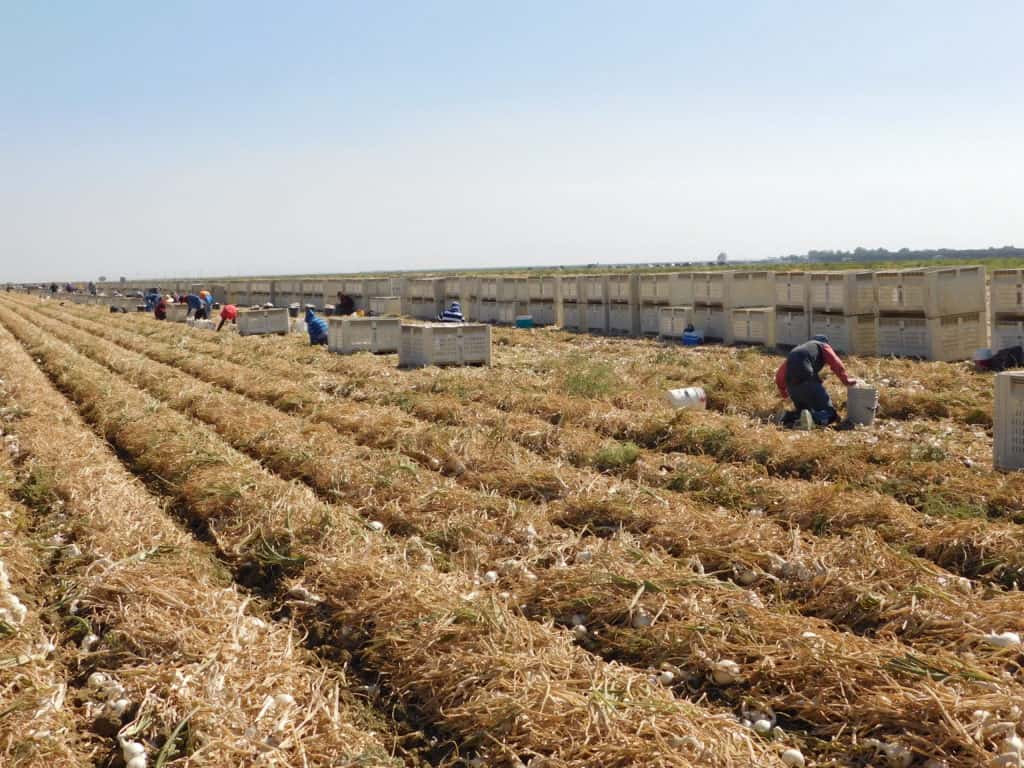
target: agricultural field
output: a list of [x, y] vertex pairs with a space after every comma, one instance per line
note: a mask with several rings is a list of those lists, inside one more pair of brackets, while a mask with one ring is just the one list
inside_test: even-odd
[[[739, 766], [1019, 766], [1024, 764], [1024, 592], [1024, 475], [992, 471], [992, 379], [960, 364], [848, 358], [850, 374], [879, 385], [881, 406], [875, 426], [849, 431], [784, 432], [768, 421], [780, 406], [772, 381], [779, 358], [754, 349], [681, 347], [539, 330], [495, 329], [492, 367], [400, 370], [395, 355], [337, 356], [299, 336], [246, 338], [9, 293], [0, 297], [0, 413], [4, 447], [0, 465], [0, 766], [486, 766], [548, 768]], [[663, 400], [667, 388], [704, 386], [708, 411], [673, 411]]]

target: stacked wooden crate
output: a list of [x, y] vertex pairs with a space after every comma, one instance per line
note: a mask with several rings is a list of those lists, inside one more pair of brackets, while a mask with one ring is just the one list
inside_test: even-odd
[[415, 318], [426, 320], [435, 320], [442, 310], [444, 300], [445, 278], [434, 277], [424, 278], [406, 278], [402, 294], [403, 304], [403, 314]]
[[999, 269], [993, 271], [991, 275], [990, 301], [992, 345], [994, 351], [1016, 346], [1024, 346], [1024, 269]]
[[692, 280], [688, 273], [646, 273], [638, 275], [638, 289], [640, 324], [640, 333], [644, 335], [656, 334], [661, 335], [660, 315], [663, 307], [692, 305]]
[[875, 274], [877, 309], [877, 354], [948, 361], [970, 359], [978, 348], [987, 346], [986, 284], [984, 267], [978, 266], [953, 267], [880, 271]]
[[791, 348], [805, 342], [810, 338], [809, 295], [809, 277], [805, 271], [786, 271], [775, 273], [775, 343], [780, 347]]
[[[730, 344], [736, 341], [736, 331], [741, 331], [744, 336], [743, 343], [769, 343], [769, 334], [774, 337], [774, 273], [767, 271], [728, 271], [698, 272], [692, 273], [693, 299], [693, 322], [697, 330], [702, 331], [705, 338]], [[756, 313], [742, 312], [734, 317], [733, 312], [739, 310], [760, 310]], [[763, 319], [750, 326], [749, 319], [759, 317]], [[759, 336], [752, 334], [761, 332]]]
[[839, 352], [847, 354], [866, 355], [876, 354], [876, 310], [874, 272], [868, 271], [817, 271], [807, 273], [809, 289], [808, 303], [810, 318], [809, 336], [824, 335], [829, 337], [830, 345]]

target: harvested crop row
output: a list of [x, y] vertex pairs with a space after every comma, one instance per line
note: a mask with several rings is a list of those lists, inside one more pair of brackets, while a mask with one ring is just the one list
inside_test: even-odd
[[[232, 454], [197, 425], [182, 433], [179, 417], [5, 313], [4, 320], [38, 356], [43, 366], [139, 470], [163, 478], [195, 517], [207, 521], [229, 553], [258, 555], [278, 568], [304, 574], [311, 587], [325, 596], [311, 613], [324, 626], [308, 628], [317, 636], [345, 643], [404, 700], [491, 765], [509, 765], [538, 756], [549, 766], [703, 765], [778, 765], [779, 746], [760, 743], [733, 721], [679, 700], [635, 672], [600, 661], [574, 645], [570, 635], [516, 616], [499, 602], [472, 592], [473, 582], [458, 574], [439, 574], [422, 558], [415, 566], [406, 559], [417, 556], [345, 525], [346, 513], [320, 503], [297, 487], [266, 475], [259, 467]], [[278, 545], [272, 550], [243, 535], [247, 529]]]
[[172, 524], [156, 499], [125, 471], [106, 445], [93, 435], [6, 332], [0, 332], [0, 358], [5, 369], [20, 372], [8, 385], [4, 406], [17, 408], [13, 427], [25, 453], [26, 492], [48, 513], [62, 546], [59, 572], [69, 585], [61, 600], [75, 626], [78, 643], [76, 686], [67, 696], [100, 737], [108, 738], [104, 751], [128, 754], [112, 738], [120, 734], [153, 756], [186, 758], [182, 765], [237, 765], [261, 755], [267, 765], [328, 764], [340, 761], [379, 766], [396, 765], [359, 706], [345, 691], [344, 677], [321, 668], [311, 656], [297, 649], [289, 627], [263, 620], [248, 609], [248, 600], [231, 587], [212, 555]]
[[[898, 440], [896, 433], [885, 433], [887, 447], [879, 447], [877, 435], [782, 435], [773, 427], [766, 430], [746, 421], [727, 427], [714, 423], [714, 415], [703, 414], [686, 425], [686, 416], [675, 416], [670, 423], [648, 415], [624, 414], [615, 417], [614, 434], [599, 438], [567, 423], [566, 414], [596, 406], [547, 392], [542, 395], [517, 395], [515, 386], [503, 387], [488, 379], [501, 377], [500, 368], [487, 371], [487, 381], [475, 370], [437, 373], [424, 385], [422, 373], [409, 372], [395, 377], [377, 360], [359, 356], [331, 364], [308, 350], [300, 351], [285, 341], [275, 340], [284, 349], [273, 356], [292, 359], [281, 374], [293, 378], [297, 371], [344, 370], [344, 391], [355, 399], [399, 404], [420, 418], [456, 421], [467, 410], [481, 420], [488, 410], [480, 400], [501, 408], [507, 415], [506, 434], [532, 450], [557, 451], [575, 464], [587, 464], [602, 468], [631, 464], [646, 481], [656, 484], [664, 465], [679, 461], [680, 453], [633, 451], [623, 460], [625, 448], [609, 439], [624, 436], [654, 445], [661, 441], [691, 455], [707, 454], [747, 467], [756, 474], [771, 473], [776, 479], [797, 476], [817, 477], [821, 458], [860, 452], [864, 443], [874, 443], [863, 462], [831, 461], [842, 468], [846, 482], [875, 494], [892, 495], [926, 514], [953, 517], [1017, 514], [1021, 511], [1020, 483], [980, 468], [987, 463], [989, 448], [970, 472], [960, 461], [948, 459], [945, 442], [912, 431]], [[995, 544], [993, 531], [981, 541], [941, 547], [943, 566], [956, 567], [959, 561], [967, 575], [985, 575], [983, 565], [1015, 560], [987, 552]], [[177, 352], [179, 357], [187, 350], [205, 350], [210, 354], [251, 364], [255, 359], [247, 340], [202, 341], [194, 335], [182, 340], [180, 328], [163, 329], [167, 338], [184, 344]], [[140, 338], [133, 341], [108, 328], [89, 329], [141, 352], [145, 347]], [[312, 401], [269, 391], [263, 397], [287, 409]], [[775, 440], [770, 450], [759, 444], [733, 454], [758, 431]], [[525, 396], [548, 403], [536, 416], [525, 416], [517, 407], [536, 408], [517, 399]], [[839, 510], [858, 507], [858, 499], [845, 500], [841, 491], [832, 495], [833, 506]], [[460, 398], [474, 401], [473, 405], [453, 410], [454, 399], [444, 392], [457, 392]], [[306, 379], [337, 390], [337, 384], [321, 376]], [[159, 335], [149, 326], [134, 331], [150, 338]], [[603, 422], [613, 417], [606, 402], [601, 404]], [[947, 542], [946, 532], [932, 531], [932, 538]], [[500, 416], [492, 413], [486, 424], [500, 423]], [[402, 382], [401, 394], [394, 394], [394, 382]], [[1006, 581], [1005, 568], [992, 577]], [[228, 352], [237, 344], [250, 352]], [[545, 419], [559, 421], [557, 431]], [[961, 550], [967, 557], [949, 558]], [[583, 410], [575, 417], [590, 419]], [[594, 428], [607, 432], [608, 424]], [[1010, 580], [1018, 571], [1010, 568]]]
[[[4, 669], [0, 683], [0, 710], [3, 727], [0, 731], [0, 763], [28, 768], [48, 768], [57, 765], [73, 767], [91, 765], [94, 761], [95, 745], [89, 744], [88, 724], [66, 704], [68, 681], [75, 674], [68, 666], [73, 663], [74, 651], [55, 645], [45, 613], [52, 582], [46, 577], [45, 546], [38, 538], [29, 510], [10, 497], [15, 488], [14, 470], [9, 459], [21, 452], [14, 435], [5, 435], [0, 462], [0, 644], [0, 668]], [[0, 406], [4, 407], [5, 425], [13, 414], [4, 405], [6, 385], [0, 381]]]
[[[863, 531], [840, 543], [787, 533], [761, 520], [740, 520], [714, 511], [653, 504], [649, 495], [635, 491], [624, 500], [625, 487], [616, 492], [606, 480], [583, 478], [572, 485], [590, 488], [590, 495], [569, 497], [555, 513], [561, 521], [575, 527], [623, 525], [646, 535], [682, 558], [698, 557], [709, 570], [728, 572], [741, 583], [754, 584], [768, 600], [778, 593], [797, 603], [805, 613], [830, 619], [858, 631], [894, 632], [921, 648], [959, 647], [963, 640], [962, 624], [949, 618], [951, 611], [959, 614], [978, 636], [992, 629], [1024, 629], [1019, 593], [1007, 593], [991, 599], [963, 592], [971, 586], [910, 557], [893, 552], [871, 534]], [[238, 388], [245, 388], [245, 373], [224, 365], [216, 375], [235, 381]], [[211, 367], [196, 360], [191, 370], [205, 379]], [[255, 410], [251, 418], [257, 425], [267, 419]], [[297, 443], [295, 450], [281, 453], [280, 461], [299, 451]], [[322, 417], [328, 405], [314, 410], [313, 416]], [[986, 662], [1001, 670], [1002, 661]], [[232, 411], [227, 404], [214, 414]], [[235, 427], [244, 430], [248, 417]], [[234, 401], [236, 410], [245, 405]], [[55, 333], [69, 333], [54, 327]]]
[[[879, 651], [872, 644], [841, 636], [824, 628], [821, 624], [799, 620], [794, 617], [780, 617], [766, 614], [766, 624], [780, 633], [773, 641], [768, 641], [763, 635], [756, 648], [763, 648], [771, 643], [780, 644], [783, 638], [801, 637], [807, 632], [811, 632], [815, 638], [823, 636], [830, 638], [829, 647], [846, 646], [850, 654], [865, 660], [875, 659], [866, 666], [871, 669], [884, 668], [892, 659], [907, 655], [906, 649], [901, 649], [897, 646]], [[816, 664], [807, 660], [806, 647], [799, 649], [804, 669], [802, 674], [811, 675], [817, 669], [818, 685], [831, 675], [831, 689], [835, 690], [839, 685], [840, 681], [850, 674], [849, 670], [837, 670], [828, 664]], [[704, 587], [719, 595], [715, 600], [719, 606], [725, 605], [724, 601], [731, 595], [734, 603], [733, 614], [742, 609], [749, 621], [751, 612], [756, 612], [755, 607], [751, 607], [749, 593], [724, 590], [719, 583], [714, 587]], [[786, 686], [790, 688], [797, 687], [796, 683], [791, 680], [787, 683], [769, 675], [765, 675], [766, 690], [777, 691]], [[665, 658], [656, 656], [645, 657], [642, 655], [630, 657], [639, 663], [657, 664]], [[806, 712], [790, 711], [790, 716], [798, 717], [804, 722], [813, 720]], [[625, 650], [614, 646], [605, 652], [616, 657], [623, 657]], [[702, 642], [706, 650], [721, 650], [706, 638]], [[171, 372], [164, 371], [159, 374], [154, 373], [157, 379], [174, 378]], [[687, 580], [693, 585], [706, 580], [691, 574]], [[846, 679], [847, 688], [857, 683], [858, 677], [855, 673], [851, 678]], [[541, 572], [539, 583], [545, 584], [550, 576], [550, 572]], [[950, 660], [944, 662], [931, 662], [932, 667], [938, 667], [944, 663], [949, 670]], [[184, 382], [178, 381], [168, 384], [172, 389], [176, 386], [187, 386]], [[251, 419], [243, 413], [237, 415], [245, 423]], [[648, 581], [657, 581], [657, 576], [650, 572]], [[220, 409], [219, 413], [227, 413], [232, 410], [226, 407]], [[996, 668], [1001, 668], [1003, 661], [996, 663]], [[927, 664], [928, 662], [917, 660], [917, 664]], [[735, 647], [727, 647], [723, 650], [735, 650]], [[761, 626], [756, 620], [753, 626]], [[718, 652], [717, 656], [721, 658], [723, 654]], [[865, 688], [870, 689], [869, 685], [865, 683]], [[794, 669], [800, 665], [795, 665], [790, 670]], [[869, 697], [868, 692], [862, 695]], [[571, 596], [572, 592], [566, 593]]]

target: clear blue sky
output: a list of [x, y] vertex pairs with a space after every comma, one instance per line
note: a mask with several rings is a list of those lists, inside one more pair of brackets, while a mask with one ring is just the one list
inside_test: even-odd
[[1024, 58], [1021, 54], [1024, 2], [516, 2], [292, 2], [0, 2], [0, 280], [322, 271], [707, 258], [724, 249], [734, 258], [755, 258], [819, 248], [1024, 245]]

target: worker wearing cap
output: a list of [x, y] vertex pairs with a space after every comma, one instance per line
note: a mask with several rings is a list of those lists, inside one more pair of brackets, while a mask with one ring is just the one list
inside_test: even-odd
[[783, 423], [792, 423], [798, 419], [802, 427], [809, 428], [815, 424], [825, 426], [839, 420], [839, 416], [821, 379], [820, 373], [826, 364], [847, 387], [857, 381], [849, 376], [842, 362], [830, 345], [828, 336], [818, 335], [794, 348], [776, 372], [775, 381], [781, 396], [791, 398], [797, 412], [788, 415]]
[[312, 307], [307, 307], [305, 315], [305, 320], [311, 345], [326, 345], [328, 342], [328, 323], [323, 319], [317, 317]]
[[238, 311], [236, 306], [232, 304], [227, 304], [220, 309], [220, 321], [216, 329], [218, 333], [228, 320], [234, 325], [237, 321], [237, 315]]

